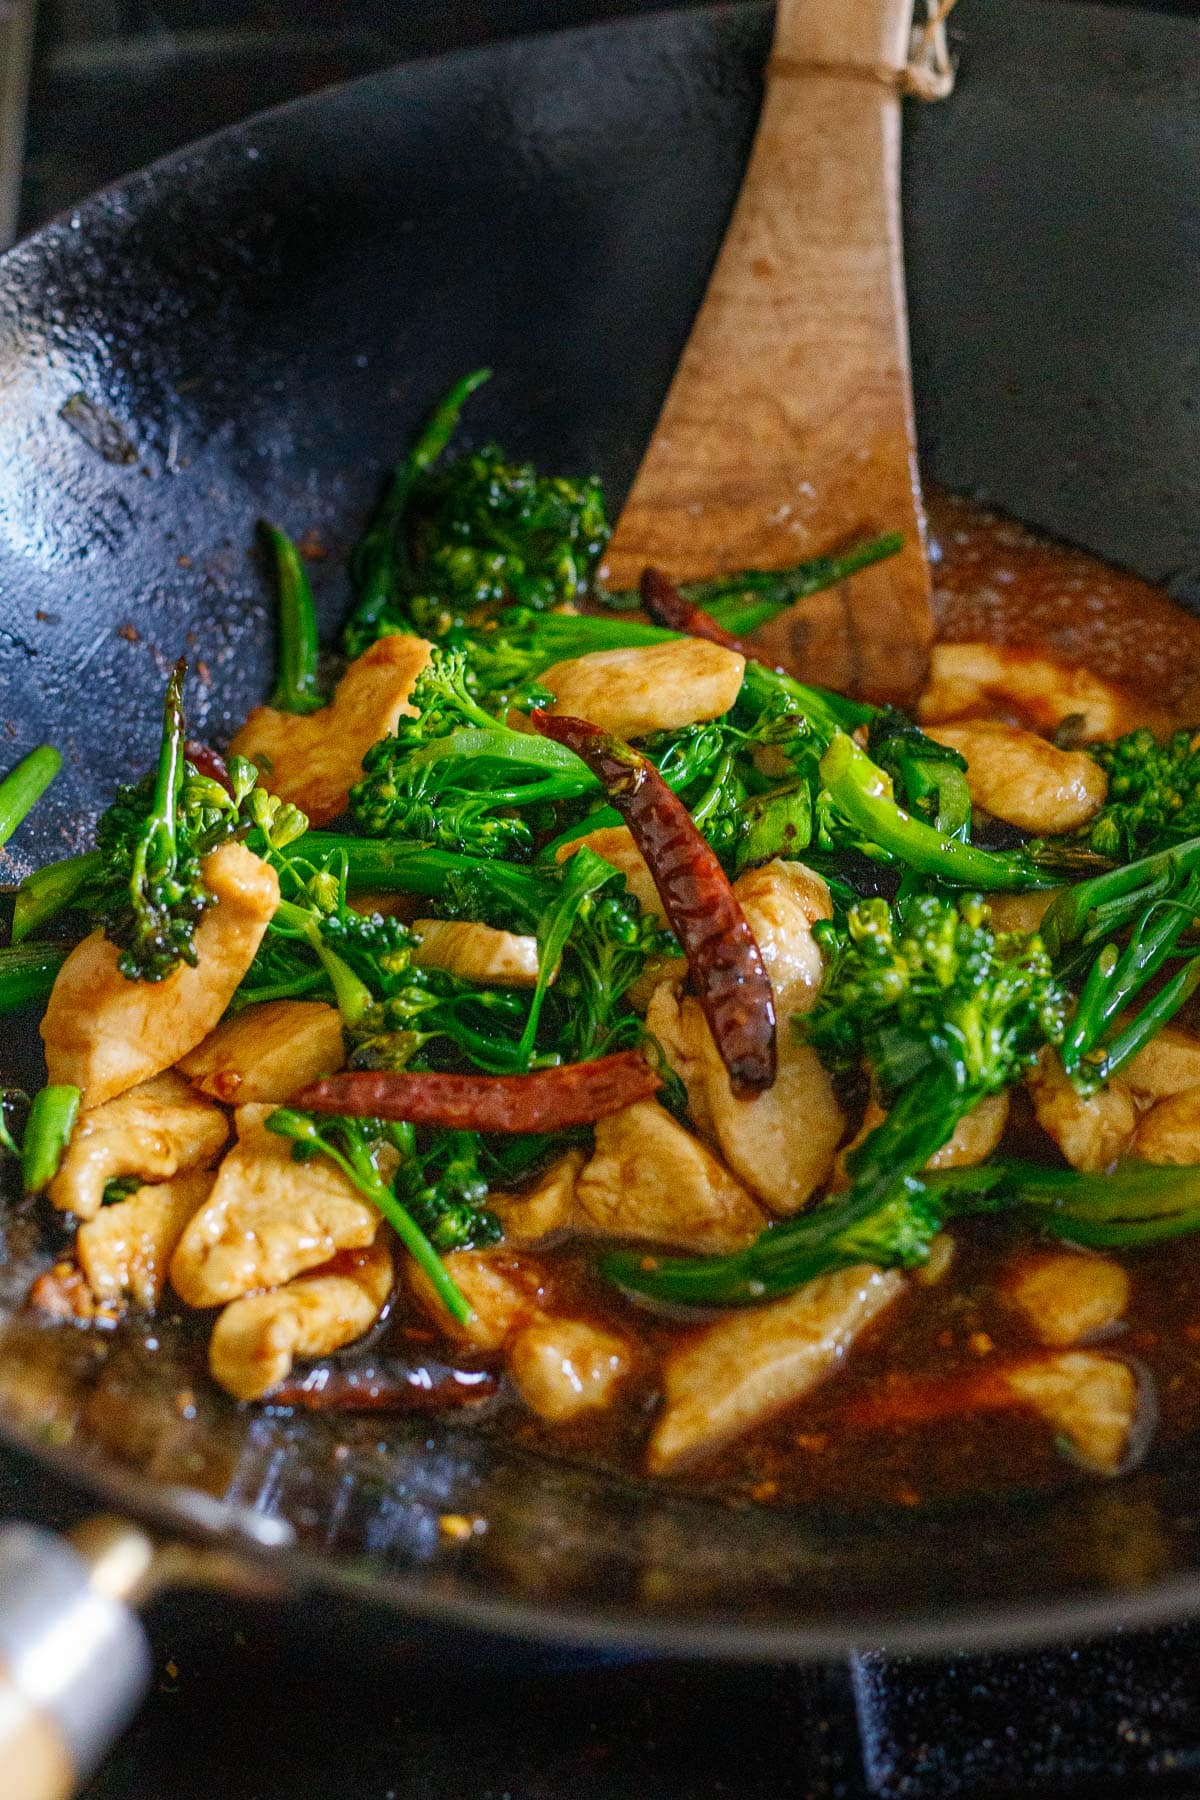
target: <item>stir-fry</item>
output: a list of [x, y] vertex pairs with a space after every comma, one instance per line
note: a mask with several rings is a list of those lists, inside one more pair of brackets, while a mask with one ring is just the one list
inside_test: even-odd
[[[458, 384], [400, 467], [355, 557], [341, 677], [322, 686], [313, 602], [302, 556], [277, 527], [262, 530], [279, 597], [278, 682], [224, 752], [188, 738], [184, 664], [167, 681], [157, 766], [115, 795], [87, 852], [36, 870], [17, 889], [0, 969], [0, 1008], [40, 1008], [47, 1085], [3, 1094], [0, 1139], [24, 1193], [75, 1223], [74, 1237], [29, 1297], [48, 1320], [97, 1327], [180, 1306], [203, 1314], [210, 1374], [237, 1401], [330, 1408], [502, 1407], [519, 1434], [662, 1476], [687, 1471], [764, 1499], [812, 1493], [874, 1441], [918, 1446], [888, 1495], [917, 1497], [912, 1468], [971, 1461], [974, 1481], [1079, 1470], [1116, 1474], [1146, 1449], [1155, 1401], [1134, 1299], [1161, 1243], [1200, 1231], [1200, 1033], [1188, 1028], [1200, 974], [1200, 738], [1138, 724], [1123, 692], [1086, 668], [982, 643], [940, 644], [917, 718], [811, 687], [754, 657], [753, 632], [790, 604], [899, 548], [886, 536], [788, 572], [750, 572], [680, 590], [649, 569], [636, 596], [605, 592], [596, 576], [609, 531], [597, 483], [547, 478], [491, 449], [451, 458], [448, 443], [480, 372]], [[13, 833], [60, 767], [47, 745], [0, 782], [0, 843]], [[385, 1331], [410, 1362], [364, 1378], [359, 1342]], [[421, 1381], [412, 1362], [423, 1346], [439, 1378]]]

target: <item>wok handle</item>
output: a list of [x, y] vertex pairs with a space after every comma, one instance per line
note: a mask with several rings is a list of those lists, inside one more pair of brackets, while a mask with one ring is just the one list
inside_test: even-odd
[[12, 1524], [0, 1529], [0, 1790], [7, 1800], [68, 1800], [135, 1713], [149, 1684], [151, 1661], [146, 1633], [126, 1601], [137, 1589], [153, 1558], [153, 1547], [141, 1532], [117, 1520], [94, 1520], [81, 1529], [74, 1543], [32, 1525]]

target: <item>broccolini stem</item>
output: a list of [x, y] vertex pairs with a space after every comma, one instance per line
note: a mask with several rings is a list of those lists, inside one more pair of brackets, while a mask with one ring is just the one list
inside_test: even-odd
[[910, 868], [951, 885], [987, 891], [1029, 891], [1057, 884], [1053, 874], [1038, 868], [1020, 851], [997, 853], [952, 838], [907, 813], [891, 797], [885, 775], [848, 735], [836, 733], [819, 766], [825, 788], [840, 812], [868, 841], [891, 853]]
[[295, 544], [282, 530], [264, 520], [259, 527], [273, 554], [278, 594], [278, 676], [269, 704], [275, 709], [298, 714], [312, 713], [325, 703], [317, 685], [318, 641], [315, 607], [309, 581]]
[[1104, 1049], [1103, 1061], [1096, 1066], [1096, 1084], [1110, 1079], [1119, 1072], [1182, 1007], [1200, 984], [1200, 953], [1195, 953], [1161, 988], [1130, 1024], [1112, 1038]]
[[1088, 938], [1111, 936], [1153, 902], [1168, 895], [1182, 884], [1182, 878], [1200, 870], [1200, 836], [1061, 890], [1051, 902], [1038, 930], [1049, 953], [1057, 961], [1066, 947]]
[[[749, 570], [711, 580], [679, 585], [682, 595], [710, 613], [732, 636], [745, 636], [798, 600], [828, 587], [879, 561], [895, 554], [903, 548], [903, 533], [893, 532], [855, 543], [836, 555], [821, 556], [779, 571]], [[641, 596], [635, 591], [597, 591], [597, 598], [617, 612], [637, 609]]]
[[58, 972], [68, 953], [66, 946], [31, 943], [23, 943], [0, 949], [0, 1014], [12, 1013], [25, 1006], [48, 998]]
[[7, 842], [60, 771], [62, 764], [62, 754], [50, 745], [42, 745], [30, 752], [0, 783], [0, 847]]
[[1200, 877], [1192, 877], [1177, 897], [1152, 903], [1140, 919], [1126, 948], [1121, 953], [1111, 941], [1104, 945], [1086, 978], [1074, 1017], [1063, 1039], [1062, 1061], [1069, 1073], [1079, 1067], [1081, 1060], [1096, 1048], [1109, 1024], [1153, 978], [1176, 949], [1182, 933], [1193, 926], [1200, 907]]
[[823, 739], [830, 740], [840, 731], [848, 733], [877, 718], [879, 710], [867, 703], [855, 701], [828, 690], [805, 685], [781, 671], [769, 669], [764, 664], [751, 660], [747, 664], [740, 698], [753, 703], [761, 709], [782, 693]]
[[163, 733], [150, 812], [139, 836], [132, 860], [130, 890], [135, 911], [147, 882], [162, 878], [170, 869], [176, 856], [178, 810], [185, 772], [185, 721], [183, 707], [183, 687], [186, 665], [182, 659], [175, 664], [168, 682], [164, 702]]
[[33, 1194], [42, 1192], [56, 1175], [73, 1130], [79, 1109], [81, 1094], [79, 1088], [69, 1085], [52, 1085], [44, 1088], [34, 1097], [25, 1129], [21, 1154], [22, 1180], [26, 1192]]
[[351, 1025], [358, 1023], [375, 999], [372, 993], [345, 961], [326, 944], [321, 934], [319, 917], [311, 911], [282, 899], [278, 904], [272, 922], [295, 932], [308, 942], [323, 967], [333, 989], [336, 1003], [344, 1021]]
[[394, 840], [373, 840], [311, 830], [277, 853], [279, 863], [294, 861], [325, 866], [330, 857], [344, 857], [348, 891], [397, 891], [437, 899], [443, 895], [450, 880], [468, 878], [478, 883], [481, 891], [491, 891], [536, 921], [548, 897], [547, 883], [527, 869], [495, 859], [474, 858]]
[[351, 1160], [323, 1135], [317, 1123], [302, 1112], [288, 1108], [277, 1108], [265, 1121], [269, 1129], [329, 1158], [376, 1208], [393, 1228], [414, 1260], [425, 1272], [443, 1305], [457, 1322], [467, 1325], [473, 1317], [472, 1309], [454, 1282], [431, 1243], [396, 1197], [390, 1185], [383, 1179], [366, 1153]]
[[16, 893], [12, 929], [13, 945], [19, 944], [69, 906], [80, 891], [103, 868], [103, 855], [94, 850], [44, 866], [34, 871], [23, 880]]
[[440, 457], [454, 431], [466, 400], [491, 377], [491, 370], [484, 367], [461, 378], [440, 402], [403, 462], [396, 469], [385, 497], [355, 553], [352, 566], [359, 592], [353, 622], [365, 632], [375, 625], [392, 595], [398, 574], [407, 563], [404, 535], [404, 523], [413, 486], [420, 476]]

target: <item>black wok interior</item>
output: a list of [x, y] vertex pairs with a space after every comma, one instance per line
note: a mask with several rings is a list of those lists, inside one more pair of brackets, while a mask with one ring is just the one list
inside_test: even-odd
[[[5, 881], [77, 844], [115, 783], [149, 760], [168, 662], [190, 655], [194, 727], [219, 740], [265, 692], [273, 653], [267, 597], [250, 547], [259, 515], [317, 535], [330, 553], [312, 569], [324, 626], [331, 636], [348, 597], [343, 564], [387, 469], [430, 402], [464, 369], [487, 362], [498, 372], [470, 414], [474, 441], [493, 436], [551, 468], [599, 470], [615, 500], [628, 485], [706, 281], [752, 136], [771, 17], [757, 4], [654, 17], [416, 64], [281, 109], [171, 159], [64, 217], [0, 261], [0, 720], [7, 764], [44, 739], [65, 750], [65, 773], [0, 866]], [[740, 1655], [825, 1656], [854, 1643], [941, 1647], [1031, 1640], [1189, 1612], [1200, 1602], [1193, 1466], [1163, 1466], [1054, 1499], [872, 1517], [740, 1511], [515, 1452], [498, 1429], [426, 1421], [383, 1427], [239, 1410], [200, 1380], [194, 1336], [166, 1321], [105, 1336], [32, 1326], [14, 1315], [47, 1239], [18, 1212], [0, 1274], [0, 1428], [123, 1504], [187, 1532], [237, 1530], [302, 1582], [450, 1626], [479, 1625], [526, 1636]], [[914, 352], [926, 472], [1200, 599], [1200, 283], [1200, 92], [1191, 21], [1110, 16], [1097, 58], [1088, 6], [1044, 8], [1029, 0], [964, 0], [961, 82], [949, 105], [910, 113], [904, 169]], [[0, 1079], [37, 1079], [34, 1038], [5, 1023]], [[482, 1521], [465, 1541], [438, 1530], [444, 1512]]]

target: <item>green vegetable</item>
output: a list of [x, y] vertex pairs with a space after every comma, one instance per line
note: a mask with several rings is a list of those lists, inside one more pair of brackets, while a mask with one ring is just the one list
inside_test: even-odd
[[871, 723], [867, 741], [868, 753], [892, 780], [896, 791], [908, 811], [948, 837], [967, 839], [971, 820], [971, 802], [966, 776], [966, 761], [958, 752], [931, 739], [896, 709], [884, 708]]
[[838, 732], [820, 762], [820, 773], [832, 810], [866, 843], [875, 845], [913, 871], [953, 886], [998, 891], [1027, 891], [1053, 885], [1060, 878], [1041, 867], [1027, 851], [996, 852], [963, 842], [904, 810], [892, 796], [890, 780], [848, 735]]
[[830, 1069], [848, 1074], [866, 1063], [888, 1115], [845, 1159], [855, 1199], [866, 1194], [874, 1204], [888, 1198], [949, 1139], [960, 1119], [981, 1099], [1015, 1082], [1044, 1045], [1062, 1041], [1066, 995], [1053, 975], [1047, 953], [1037, 935], [993, 933], [979, 896], [944, 897], [920, 892], [891, 907], [878, 898], [852, 905], [843, 925], [821, 922], [813, 930], [828, 958], [825, 976], [814, 1010], [794, 1023]]
[[21, 1153], [22, 1181], [27, 1193], [40, 1193], [48, 1186], [57, 1173], [78, 1116], [81, 1094], [77, 1087], [66, 1085], [50, 1085], [34, 1095], [25, 1129]]
[[0, 1087], [0, 1161], [7, 1157], [19, 1160], [21, 1152], [18, 1138], [13, 1129], [12, 1121], [14, 1113], [21, 1112], [27, 1116], [29, 1105], [28, 1095], [22, 1090], [10, 1087]]
[[33, 872], [21, 882], [15, 898], [12, 931], [12, 943], [19, 944], [71, 905], [78, 894], [102, 874], [104, 859], [101, 851], [93, 850], [45, 866]]
[[508, 463], [495, 445], [435, 468], [465, 400], [487, 375], [484, 370], [465, 379], [443, 402], [432, 424], [398, 472], [355, 563], [360, 595], [347, 627], [346, 648], [355, 656], [386, 630], [413, 631], [438, 639], [482, 609], [513, 604], [541, 612], [581, 597], [610, 534], [597, 481], [542, 477], [529, 465]]
[[6, 844], [62, 768], [62, 756], [58, 750], [48, 745], [42, 745], [30, 752], [0, 783], [0, 846]]
[[279, 710], [300, 714], [314, 712], [325, 704], [317, 684], [318, 637], [314, 602], [307, 575], [295, 545], [283, 531], [264, 520], [259, 528], [273, 554], [278, 594], [279, 665], [276, 685], [269, 704]]
[[47, 944], [26, 943], [0, 948], [0, 1015], [16, 1011], [27, 1005], [47, 999], [67, 953], [65, 946]]
[[403, 837], [478, 856], [526, 858], [533, 849], [533, 829], [527, 818], [512, 816], [512, 809], [539, 808], [599, 790], [598, 783], [577, 756], [547, 738], [511, 729], [483, 709], [467, 691], [464, 653], [436, 649], [413, 691], [412, 702], [419, 716], [401, 721], [395, 733], [371, 747], [363, 760], [363, 779], [351, 790], [350, 811], [356, 827], [368, 837]]
[[293, 1157], [303, 1162], [321, 1154], [334, 1163], [391, 1225], [408, 1251], [429, 1278], [440, 1300], [457, 1322], [467, 1324], [474, 1315], [429, 1240], [397, 1196], [393, 1182], [384, 1174], [382, 1165], [389, 1153], [411, 1158], [412, 1149], [407, 1127], [338, 1115], [311, 1115], [287, 1107], [277, 1109], [266, 1118], [267, 1128], [293, 1142]]
[[439, 1252], [484, 1247], [498, 1242], [503, 1234], [499, 1219], [484, 1204], [488, 1194], [488, 1180], [481, 1170], [482, 1138], [475, 1132], [443, 1130], [425, 1133], [426, 1141], [418, 1148], [414, 1132], [411, 1154], [401, 1163], [396, 1185], [405, 1206]]
[[[684, 584], [679, 591], [707, 612], [734, 636], [747, 636], [798, 600], [834, 585], [864, 568], [898, 553], [903, 547], [903, 534], [896, 532], [864, 540], [835, 555], [816, 557], [787, 569], [775, 571], [749, 570], [707, 581]], [[610, 608], [620, 611], [638, 608], [641, 596], [635, 591], [599, 591], [596, 597]]]
[[790, 1293], [820, 1275], [863, 1262], [907, 1268], [925, 1261], [933, 1238], [949, 1221], [974, 1214], [1024, 1210], [1048, 1236], [1095, 1248], [1132, 1248], [1200, 1231], [1200, 1167], [1129, 1164], [1098, 1174], [1015, 1161], [925, 1173], [919, 1180], [910, 1177], [891, 1194], [874, 1202], [866, 1192], [832, 1200], [800, 1217], [771, 1227], [745, 1250], [725, 1257], [648, 1258], [641, 1252], [621, 1251], [601, 1259], [602, 1273], [628, 1293], [662, 1304], [705, 1307], [745, 1305]]
[[1108, 792], [1105, 804], [1086, 827], [1086, 839], [1095, 853], [1124, 862], [1200, 835], [1200, 739], [1193, 730], [1180, 730], [1161, 743], [1144, 727], [1113, 741], [1086, 744], [1087, 753], [1108, 772]]

